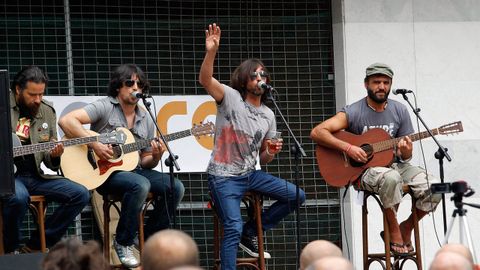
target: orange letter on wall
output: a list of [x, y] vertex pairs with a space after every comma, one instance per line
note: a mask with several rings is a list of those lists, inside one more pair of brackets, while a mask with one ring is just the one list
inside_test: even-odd
[[[200, 105], [196, 110], [192, 118], [192, 124], [196, 124], [203, 123], [204, 120], [210, 115], [216, 115], [217, 111], [215, 101], [209, 101]], [[205, 148], [211, 150], [213, 149], [214, 139], [213, 141], [213, 136], [202, 136], [198, 138], [196, 138], [199, 144], [203, 146]]]
[[[164, 105], [159, 111], [157, 115], [157, 123], [159, 127], [163, 134], [168, 134], [168, 121], [172, 116], [177, 115], [187, 115], [187, 110], [186, 101], [173, 101]], [[200, 105], [195, 111], [192, 118], [192, 127], [199, 124], [203, 123], [206, 118], [210, 115], [216, 115], [217, 111], [216, 106], [214, 101], [209, 101]], [[201, 136], [195, 138], [200, 145], [205, 148], [209, 150], [213, 150], [213, 136]]]

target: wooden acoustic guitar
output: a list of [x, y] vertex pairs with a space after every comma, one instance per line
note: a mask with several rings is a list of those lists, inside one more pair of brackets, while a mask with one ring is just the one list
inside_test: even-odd
[[[151, 140], [136, 140], [131, 132], [125, 128], [117, 128], [117, 132], [121, 132], [126, 134], [126, 142], [122, 145], [112, 145], [114, 154], [112, 159], [108, 160], [99, 159], [92, 149], [85, 145], [67, 148], [61, 160], [61, 167], [65, 177], [84, 186], [90, 190], [94, 189], [101, 185], [113, 172], [118, 170], [129, 171], [135, 169], [139, 162], [139, 157], [138, 150], [149, 147]], [[169, 134], [164, 136], [167, 141], [171, 141], [193, 135], [197, 137], [205, 135], [210, 135], [214, 134], [215, 128], [213, 123], [209, 122], [204, 124], [196, 125], [190, 129]], [[89, 133], [96, 134], [94, 131], [88, 130]]]
[[[361, 135], [357, 135], [344, 131], [340, 131], [333, 134], [336, 138], [347, 142], [355, 146], [361, 147], [368, 154], [368, 161], [364, 163], [353, 160], [345, 153], [337, 150], [320, 145], [316, 146], [316, 157], [320, 172], [323, 177], [328, 184], [337, 187], [342, 187], [358, 179], [365, 170], [371, 167], [385, 167], [389, 166], [393, 163], [395, 155], [393, 150], [401, 139], [403, 137], [395, 138], [391, 138], [385, 130], [377, 128], [368, 131]], [[434, 136], [439, 134], [446, 135], [457, 133], [463, 131], [462, 123], [458, 121], [430, 130]], [[425, 138], [430, 137], [429, 132], [425, 131], [409, 135], [410, 139], [414, 141]]]
[[[22, 146], [20, 140], [16, 134], [12, 132], [13, 152], [13, 158], [17, 157], [41, 152], [49, 151], [54, 148], [57, 144], [62, 143], [65, 147], [69, 147], [73, 146], [82, 145], [94, 142], [99, 142], [105, 144], [123, 144], [126, 138], [125, 134], [115, 131], [109, 132], [111, 133], [98, 134], [94, 136], [76, 138], [59, 141], [52, 141], [27, 145]], [[14, 167], [14, 171], [16, 171], [16, 167]]]

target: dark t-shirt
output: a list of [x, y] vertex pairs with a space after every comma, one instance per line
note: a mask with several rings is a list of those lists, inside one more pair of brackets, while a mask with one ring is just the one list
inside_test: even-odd
[[384, 111], [378, 113], [368, 106], [366, 98], [364, 98], [356, 102], [341, 109], [340, 111], [346, 113], [348, 122], [348, 128], [346, 131], [359, 135], [364, 133], [369, 130], [375, 128], [380, 128], [385, 130], [392, 138], [400, 137], [412, 134], [414, 132], [409, 113], [405, 105], [397, 101], [389, 99]]
[[[21, 156], [14, 158], [15, 167], [17, 167], [16, 175], [37, 175], [37, 173], [34, 155], [30, 154], [28, 155]], [[18, 121], [15, 133], [20, 140], [23, 145], [31, 145], [30, 132], [31, 122], [32, 120], [27, 113], [21, 112]]]

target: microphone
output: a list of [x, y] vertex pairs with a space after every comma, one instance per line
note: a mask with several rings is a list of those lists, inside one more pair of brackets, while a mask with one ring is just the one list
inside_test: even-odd
[[265, 90], [270, 91], [274, 88], [272, 86], [268, 84], [263, 81], [259, 81], [257, 84], [258, 87]]
[[137, 91], [135, 91], [131, 93], [132, 96], [138, 99], [143, 98], [141, 99], [146, 98], [152, 98], [152, 96], [147, 94], [141, 93]]
[[413, 93], [413, 91], [412, 90], [404, 89], [395, 89], [392, 91], [394, 95], [402, 94]]

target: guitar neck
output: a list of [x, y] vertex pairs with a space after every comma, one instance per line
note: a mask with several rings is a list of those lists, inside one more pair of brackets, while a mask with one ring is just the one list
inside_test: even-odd
[[92, 142], [96, 142], [99, 136], [91, 136], [89, 137], [85, 137], [69, 139], [64, 141], [39, 143], [35, 144], [21, 146], [13, 147], [13, 157], [16, 157], [35, 153], [40, 152], [48, 151], [54, 148], [58, 143], [62, 143], [66, 147], [76, 145], [87, 144]]
[[[123, 145], [122, 148], [124, 153], [128, 153], [136, 151], [150, 146], [150, 141], [152, 140], [147, 140], [143, 139], [132, 143]], [[190, 129], [182, 131], [181, 131], [169, 134], [168, 134], [164, 136], [167, 142], [190, 136], [192, 133]]]
[[[374, 152], [379, 152], [394, 148], [403, 137], [398, 137], [400, 138], [395, 138], [388, 140], [383, 141], [372, 144]], [[409, 135], [408, 135], [412, 141], [416, 141], [421, 139], [430, 137], [430, 133], [428, 131], [425, 131], [417, 133]], [[429, 130], [434, 136], [439, 134], [439, 131], [437, 127], [436, 129]]]

